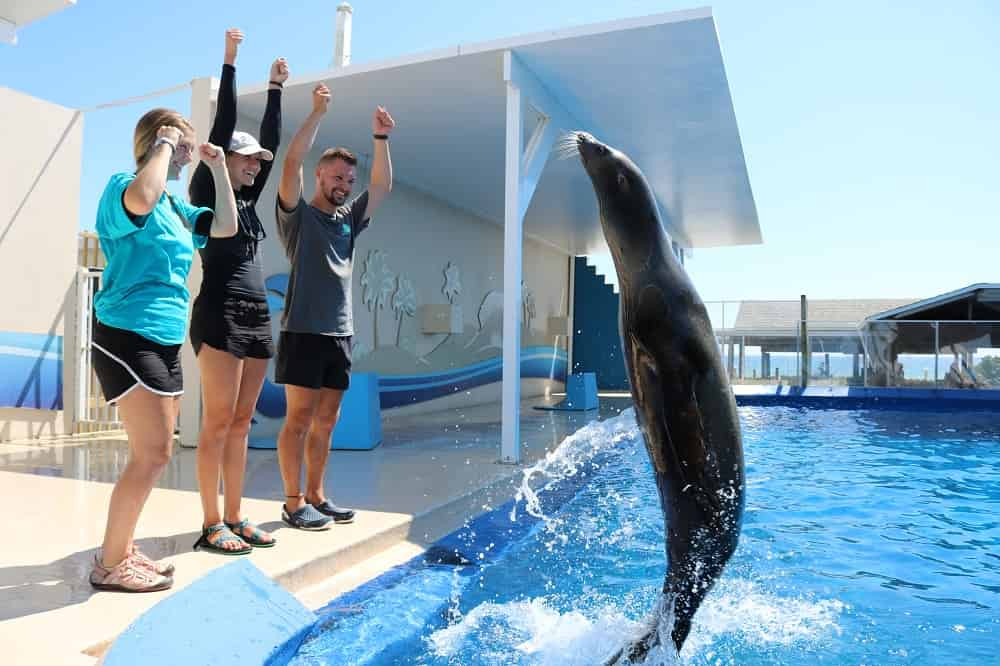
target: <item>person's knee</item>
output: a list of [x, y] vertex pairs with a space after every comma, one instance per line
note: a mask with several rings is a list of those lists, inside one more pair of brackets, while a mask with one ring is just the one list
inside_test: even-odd
[[247, 407], [241, 407], [236, 410], [229, 428], [228, 437], [231, 439], [235, 437], [241, 439], [249, 435], [252, 423], [254, 411], [254, 404]]
[[318, 410], [313, 419], [313, 429], [322, 433], [331, 434], [339, 419], [340, 411], [339, 407], [335, 410]]
[[220, 448], [224, 444], [234, 420], [234, 412], [230, 409], [215, 409], [210, 412], [206, 411], [202, 427], [202, 435], [200, 445], [204, 445], [209, 447]]
[[289, 409], [284, 426], [286, 432], [298, 439], [304, 438], [311, 426], [314, 414], [312, 409], [298, 408], [300, 409]]
[[172, 452], [173, 440], [172, 435], [158, 437], [142, 443], [136, 447], [136, 462], [147, 471], [154, 474], [160, 474], [169, 463]]

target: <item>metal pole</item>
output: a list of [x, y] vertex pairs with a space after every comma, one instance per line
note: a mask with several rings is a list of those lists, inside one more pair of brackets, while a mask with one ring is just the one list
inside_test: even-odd
[[939, 387], [939, 351], [940, 347], [939, 338], [939, 322], [936, 321], [933, 323], [935, 335], [935, 387]]
[[801, 386], [804, 388], [808, 386], [810, 370], [809, 348], [807, 314], [807, 300], [806, 295], [800, 295], [800, 353], [801, 361], [800, 365], [801, 377]]

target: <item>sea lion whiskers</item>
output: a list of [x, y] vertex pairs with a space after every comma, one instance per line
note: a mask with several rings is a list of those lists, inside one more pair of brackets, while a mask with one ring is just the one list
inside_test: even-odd
[[570, 131], [561, 135], [554, 143], [552, 151], [557, 160], [565, 160], [570, 158], [579, 156], [578, 149], [578, 144], [580, 133], [577, 131]]

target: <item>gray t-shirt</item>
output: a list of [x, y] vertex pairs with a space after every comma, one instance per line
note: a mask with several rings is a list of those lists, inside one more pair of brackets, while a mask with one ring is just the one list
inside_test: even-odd
[[284, 210], [279, 200], [276, 205], [277, 229], [291, 266], [282, 319], [282, 329], [286, 331], [338, 336], [353, 336], [351, 289], [354, 249], [356, 236], [369, 225], [370, 219], [362, 219], [369, 199], [367, 190], [352, 201], [341, 206], [331, 215], [307, 203], [301, 196], [295, 208], [290, 211]]

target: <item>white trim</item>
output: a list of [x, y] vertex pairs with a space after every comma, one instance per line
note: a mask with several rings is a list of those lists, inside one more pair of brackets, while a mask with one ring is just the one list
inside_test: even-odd
[[16, 24], [4, 18], [0, 17], [0, 42], [16, 46], [17, 42]]
[[[133, 389], [136, 385], [140, 385], [153, 394], [165, 397], [176, 397], [182, 395], [185, 391], [169, 392], [160, 391], [152, 388], [142, 380], [138, 374], [124, 361], [113, 354], [95, 342], [92, 342], [92, 346], [100, 351], [104, 354], [124, 367], [135, 380], [137, 384], [132, 386], [129, 390]], [[116, 400], [129, 391], [127, 391], [114, 399]], [[108, 403], [113, 402], [109, 398]]]
[[888, 310], [872, 314], [865, 318], [865, 321], [874, 320], [880, 320], [906, 313], [922, 310], [930, 307], [947, 303], [981, 290], [1000, 288], [1000, 284], [994, 283], [977, 283], [972, 285], [936, 296], [924, 299]]
[[117, 404], [117, 402], [128, 394], [136, 388], [140, 386], [140, 382], [137, 381], [117, 396], [113, 398], [105, 400], [107, 403], [113, 405]]
[[[588, 24], [561, 29], [541, 31], [515, 36], [463, 45], [463, 44], [361, 64], [352, 64], [319, 72], [305, 76], [300, 79], [294, 78], [286, 82], [285, 88], [296, 86], [311, 86], [319, 82], [370, 72], [390, 69], [462, 56], [493, 52], [500, 53], [507, 50], [570, 39], [696, 20], [713, 18], [711, 7], [697, 8]], [[238, 96], [266, 92], [268, 85], [266, 81], [238, 88]]]

